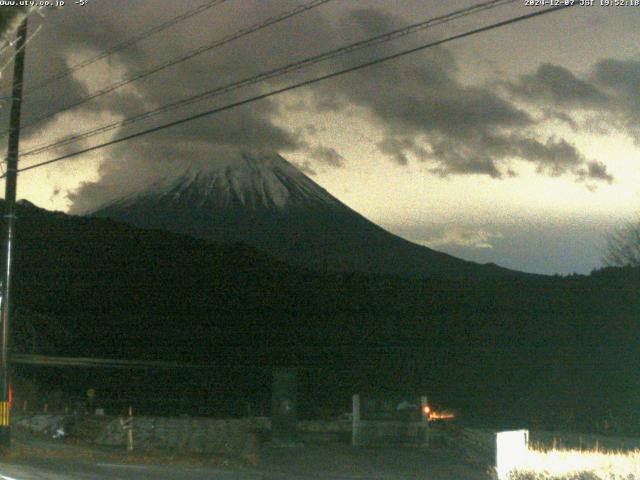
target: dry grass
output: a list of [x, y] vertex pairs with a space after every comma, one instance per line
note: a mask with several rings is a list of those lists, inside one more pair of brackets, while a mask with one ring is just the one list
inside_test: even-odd
[[640, 450], [629, 452], [565, 450], [530, 450], [524, 464], [516, 471], [511, 474], [511, 480], [640, 480]]

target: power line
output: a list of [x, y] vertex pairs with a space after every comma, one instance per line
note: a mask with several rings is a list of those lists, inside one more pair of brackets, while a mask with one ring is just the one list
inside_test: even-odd
[[[450, 42], [519, 22], [572, 7], [579, 4], [575, 3], [551, 8], [530, 13], [492, 24], [409, 49], [328, 74], [281, 88], [204, 112], [158, 126], [107, 142], [41, 162], [19, 169], [18, 172], [27, 171], [93, 151], [165, 129], [218, 113], [250, 103], [313, 84], [372, 66]], [[0, 178], [4, 178], [7, 174], [0, 176]]]
[[178, 369], [190, 368], [197, 369], [209, 369], [218, 367], [213, 365], [201, 365], [179, 362], [130, 360], [78, 357], [70, 357], [52, 356], [33, 354], [13, 354], [12, 359], [13, 363], [28, 365], [67, 367], [91, 367], [124, 368], [128, 369], [137, 368], [155, 368]]
[[[33, 13], [37, 13], [44, 19], [44, 15], [41, 11], [43, 7], [28, 7], [27, 12], [24, 18], [30, 19]], [[22, 48], [24, 49], [30, 43], [35, 39], [42, 29], [42, 25], [39, 25], [34, 33], [30, 34], [29, 35], [25, 44]], [[9, 59], [0, 67], [0, 77], [5, 69], [10, 63], [14, 61], [19, 52], [13, 52]], [[4, 54], [4, 51], [9, 49], [13, 47], [15, 43], [19, 40], [17, 38], [12, 41], [7, 41], [7, 45], [0, 50], [0, 55]], [[7, 86], [6, 89], [12, 89], [14, 86]], [[3, 38], [6, 35], [2, 35]]]
[[[21, 129], [28, 128], [54, 116], [71, 109], [137, 81], [159, 72], [165, 69], [179, 64], [211, 50], [218, 48], [250, 34], [295, 16], [322, 5], [332, 0], [314, 0], [306, 4], [301, 5], [293, 9], [278, 15], [269, 18], [262, 22], [243, 29], [237, 32], [227, 36], [210, 44], [204, 45], [180, 55], [146, 70], [121, 80], [102, 89], [96, 91], [72, 103], [52, 112], [49, 112], [23, 125]], [[0, 135], [6, 134], [9, 131], [5, 130]]]
[[[22, 48], [24, 49], [33, 39], [37, 37], [37, 36], [40, 32], [42, 28], [42, 25], [38, 26], [38, 27], [34, 33], [30, 34], [26, 41], [24, 46]], [[13, 62], [18, 52], [14, 52], [14, 53], [4, 64], [0, 66], [0, 75], [4, 72], [5, 68], [12, 62]], [[2, 133], [6, 133], [9, 131], [6, 131]], [[12, 47], [12, 44], [8, 44], [11, 45]], [[2, 53], [1, 51], [0, 54]]]
[[[225, 365], [243, 366], [243, 359], [246, 365], [255, 365], [255, 359], [266, 355], [266, 351], [257, 351], [251, 346], [240, 347], [234, 346], [216, 357], [215, 363], [201, 364], [171, 361], [153, 360], [134, 360], [88, 357], [72, 357], [19, 353], [12, 353], [12, 363], [26, 365], [57, 367], [73, 367], [129, 369], [182, 369], [204, 370], [215, 369]], [[329, 353], [333, 355], [350, 355], [353, 349], [365, 350], [373, 354], [386, 355], [393, 355], [400, 351], [416, 352], [422, 348], [418, 345], [396, 344], [364, 344], [322, 345], [313, 344], [305, 346], [308, 356], [315, 356]], [[275, 351], [279, 354], [285, 353], [279, 350]]]
[[487, 10], [512, 3], [519, 0], [491, 0], [458, 10], [360, 41], [307, 58], [228, 84], [201, 93], [190, 97], [173, 102], [132, 117], [78, 133], [64, 138], [56, 142], [36, 147], [23, 153], [22, 156], [34, 155], [93, 136], [124, 126], [136, 123], [184, 106], [210, 99], [235, 90], [284, 75], [321, 62], [366, 48], [391, 41], [413, 33]]
[[[79, 70], [98, 61], [127, 48], [153, 35], [169, 28], [174, 25], [190, 18], [227, 1], [228, 0], [212, 0], [191, 10], [185, 12], [143, 32], [124, 41], [94, 56], [80, 62], [29, 87], [25, 95], [32, 91], [46, 86], [50, 83], [54, 82], [66, 77]], [[3, 89], [6, 91], [8, 87]]]

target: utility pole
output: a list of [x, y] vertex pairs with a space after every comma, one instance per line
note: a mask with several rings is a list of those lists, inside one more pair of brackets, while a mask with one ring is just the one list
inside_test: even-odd
[[2, 281], [0, 303], [1, 314], [0, 363], [0, 448], [5, 449], [9, 448], [11, 443], [10, 416], [10, 370], [9, 345], [11, 310], [11, 283], [12, 257], [15, 231], [15, 212], [20, 125], [23, 77], [27, 31], [27, 16], [18, 29], [17, 37], [16, 54], [14, 61], [14, 69], [8, 152], [6, 162], [5, 211], [5, 240], [2, 261]]

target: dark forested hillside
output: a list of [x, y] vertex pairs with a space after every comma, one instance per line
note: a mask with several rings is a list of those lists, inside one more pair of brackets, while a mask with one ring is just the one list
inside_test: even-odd
[[[354, 273], [320, 274], [284, 264], [248, 246], [210, 243], [164, 232], [142, 230], [108, 220], [51, 213], [23, 203], [18, 212], [14, 291], [16, 350], [59, 355], [173, 360], [218, 365], [217, 388], [225, 390], [220, 375], [229, 380], [241, 366], [247, 379], [252, 368], [269, 368], [275, 365], [296, 365], [308, 369], [309, 386], [305, 393], [328, 402], [347, 399], [355, 390], [369, 388], [427, 392], [434, 398], [462, 410], [469, 418], [493, 415], [503, 421], [582, 423], [594, 430], [605, 415], [629, 415], [640, 394], [640, 377], [636, 361], [639, 348], [640, 272], [633, 269], [606, 269], [587, 276], [514, 278], [460, 281], [434, 278], [422, 281]], [[48, 377], [56, 385], [71, 381], [67, 375]], [[624, 428], [637, 428], [625, 417]]]

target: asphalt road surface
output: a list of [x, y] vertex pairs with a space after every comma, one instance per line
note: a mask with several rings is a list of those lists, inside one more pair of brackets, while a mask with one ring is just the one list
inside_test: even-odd
[[374, 474], [341, 476], [325, 475], [320, 473], [296, 474], [281, 472], [245, 471], [158, 465], [133, 465], [98, 463], [93, 464], [68, 462], [62, 462], [22, 465], [0, 464], [0, 480], [140, 480], [148, 480], [152, 479], [165, 480], [301, 480], [305, 479], [314, 480], [361, 480], [365, 479], [376, 480], [412, 480], [422, 479], [463, 480], [467, 479], [472, 480], [489, 477], [483, 475], [457, 476], [463, 472], [440, 472], [436, 475], [426, 474], [419, 476], [413, 476], [384, 474], [378, 475]]
[[265, 470], [209, 468], [165, 465], [140, 465], [64, 460], [42, 460], [34, 459], [27, 462], [11, 463], [0, 463], [0, 480], [114, 480], [118, 479], [129, 480], [265, 480], [361, 480], [365, 479], [376, 480], [483, 480], [490, 477], [480, 471], [453, 465], [436, 465], [419, 473], [393, 473], [382, 469], [378, 472], [369, 469], [363, 472], [354, 472], [350, 474], [323, 471], [314, 467], [292, 471], [286, 466], [280, 471], [270, 466]]
[[165, 466], [131, 465], [100, 463], [80, 463], [67, 461], [63, 462], [37, 462], [27, 465], [20, 465], [0, 464], [0, 480], [114, 480], [119, 479], [144, 480], [155, 479], [162, 480], [166, 479], [185, 480], [217, 479], [224, 480], [230, 479], [245, 480], [272, 479], [288, 477], [267, 477], [260, 474], [241, 473], [230, 471], [196, 468]]
[[491, 478], [486, 467], [464, 463], [454, 452], [435, 448], [422, 449], [412, 448], [357, 448], [342, 444], [307, 445], [297, 448], [263, 447], [260, 452], [260, 462], [255, 468], [247, 467], [194, 466], [173, 463], [166, 458], [148, 459], [142, 463], [127, 461], [124, 452], [108, 455], [100, 451], [39, 437], [21, 436], [16, 443], [26, 452], [0, 461], [0, 480], [177, 480], [449, 480], [487, 480]]
[[[148, 480], [152, 479], [165, 480], [254, 480], [299, 479], [303, 477], [272, 473], [227, 470], [219, 469], [197, 468], [180, 466], [152, 465], [132, 465], [101, 463], [76, 463], [67, 461], [65, 462], [50, 462], [38, 464], [38, 462], [28, 465], [18, 465], [0, 464], [0, 480], [7, 480], [139, 480]], [[322, 478], [320, 477], [305, 477], [309, 478]]]

